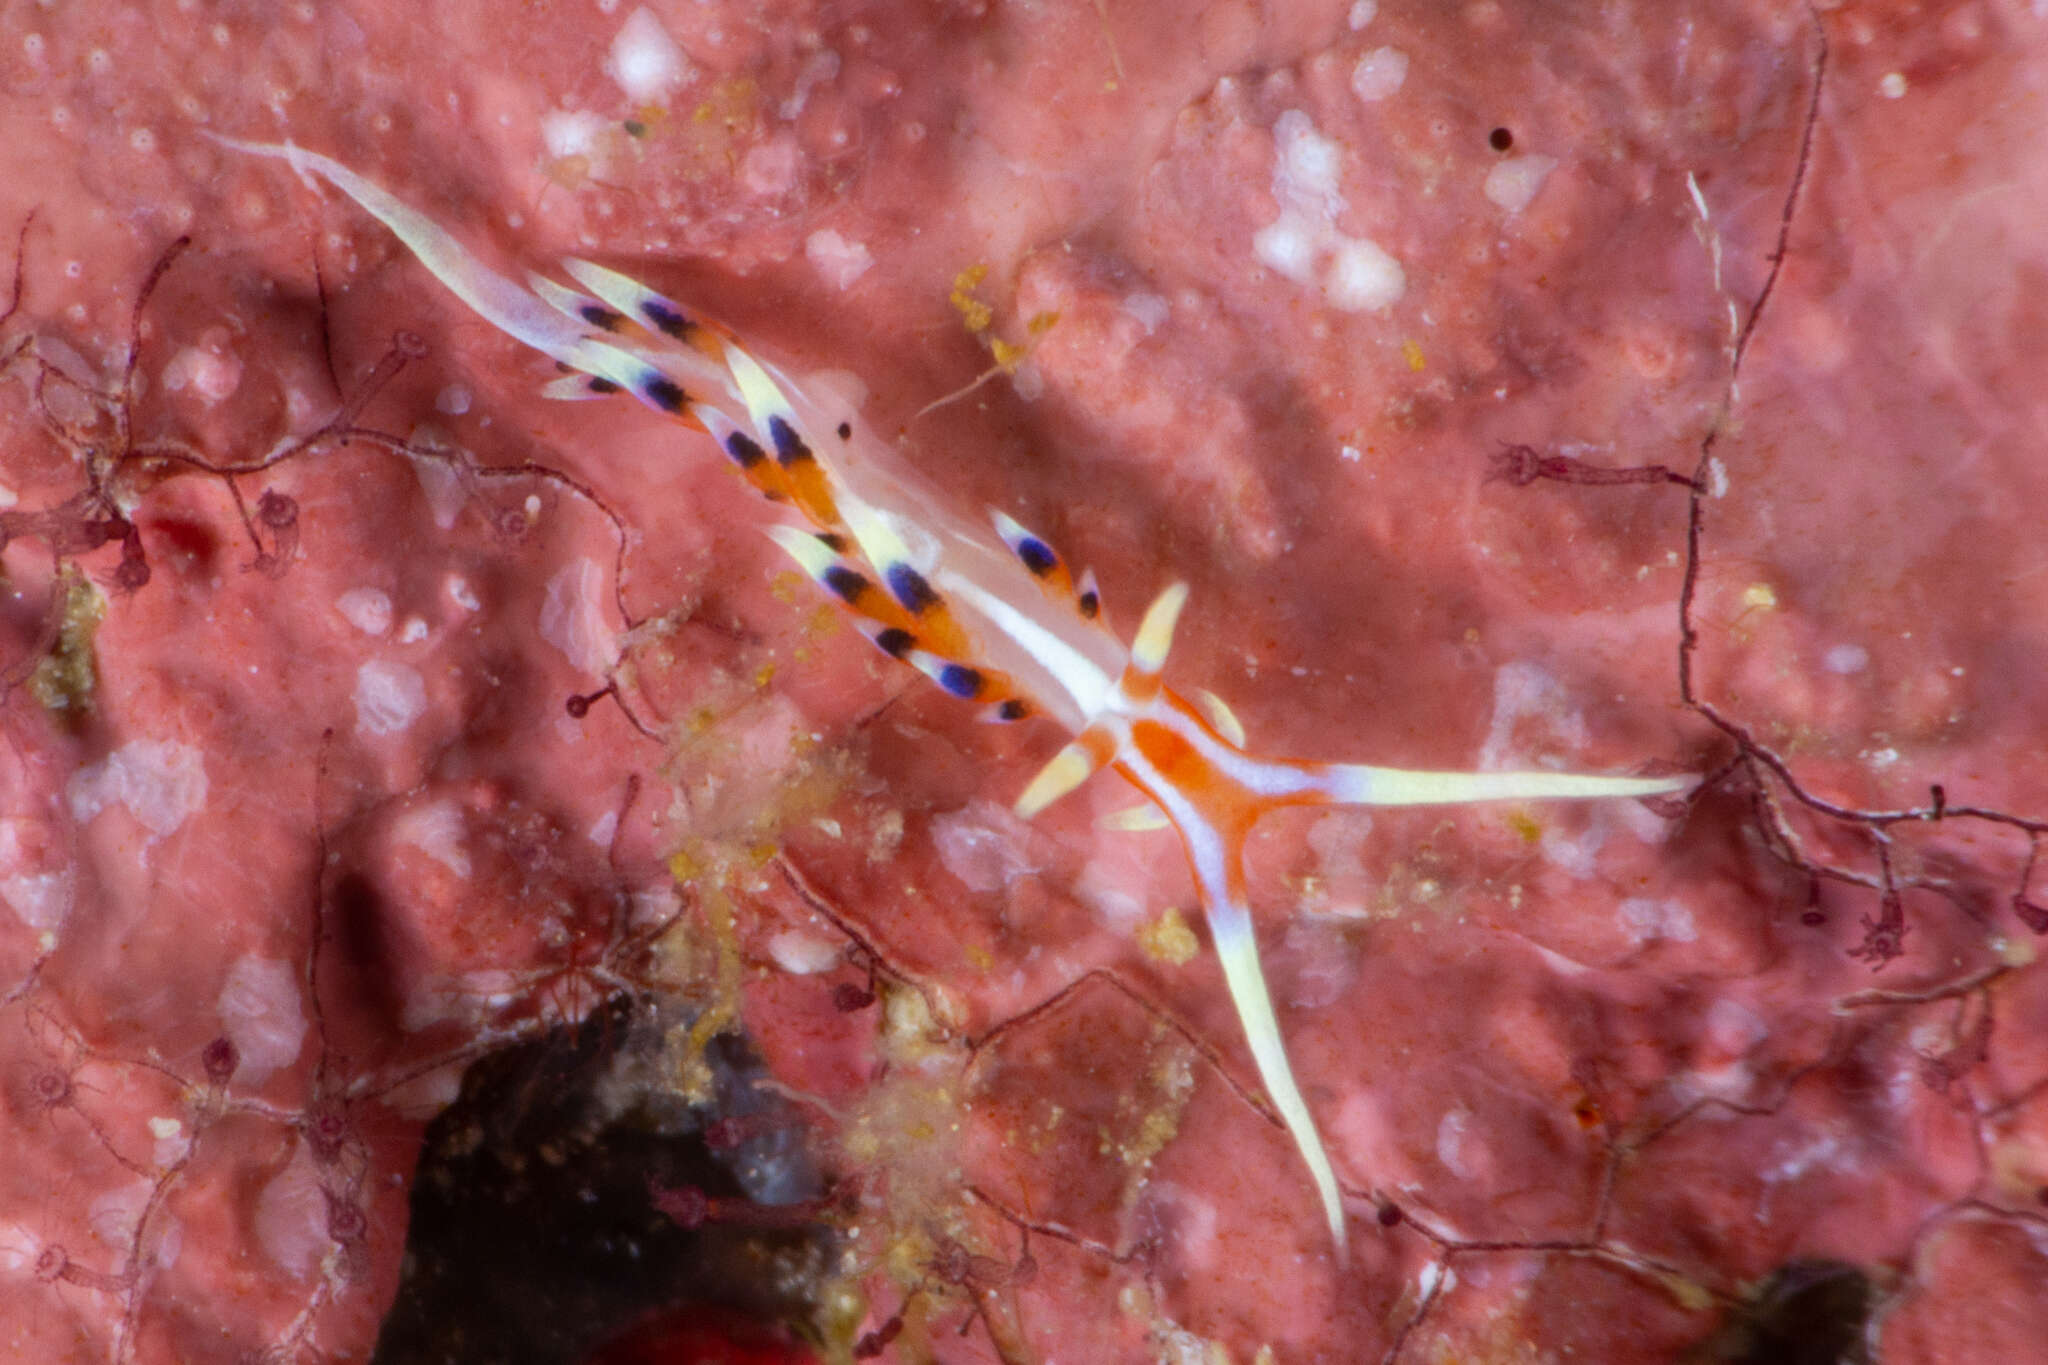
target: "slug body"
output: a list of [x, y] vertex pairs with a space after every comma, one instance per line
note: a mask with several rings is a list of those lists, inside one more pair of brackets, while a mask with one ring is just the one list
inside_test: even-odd
[[1128, 646], [1105, 625], [1092, 575], [1074, 576], [1050, 545], [999, 511], [986, 523], [967, 519], [840, 406], [830, 406], [748, 352], [732, 334], [626, 276], [583, 260], [563, 263], [578, 289], [535, 275], [524, 285], [491, 269], [434, 222], [338, 162], [290, 145], [220, 141], [234, 149], [280, 159], [335, 186], [396, 234], [447, 287], [488, 321], [571, 370], [545, 389], [552, 397], [583, 398], [628, 391], [646, 405], [708, 433], [758, 492], [802, 517], [769, 525], [766, 532], [843, 605], [873, 644], [998, 721], [1043, 713], [1073, 737], [1024, 789], [1015, 806], [1027, 819], [1107, 766], [1142, 790], [1184, 844], [1221, 966], [1264, 1087], [1306, 1163], [1340, 1257], [1347, 1239], [1339, 1182], [1293, 1075], [1259, 962], [1241, 856], [1249, 830], [1268, 811], [1291, 805], [1409, 805], [1545, 799], [1631, 798], [1679, 792], [1695, 780], [1544, 773], [1453, 773], [1257, 757], [1245, 752], [1242, 729], [1222, 701], [1201, 692], [1199, 706], [1163, 686], [1161, 674], [1188, 590], [1177, 583], [1157, 596]]

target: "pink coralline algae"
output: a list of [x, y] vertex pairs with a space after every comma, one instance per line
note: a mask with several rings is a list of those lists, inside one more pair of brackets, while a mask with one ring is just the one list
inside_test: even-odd
[[[2038, 688], [2048, 646], [2039, 383], [2048, 345], [2036, 108], [2048, 31], [2018, 2], [1408, 7], [1360, 3], [901, 7], [600, 3], [571, 10], [344, 5], [21, 9], [0, 20], [0, 288], [0, 1353], [37, 1362], [410, 1358], [403, 1322], [463, 1323], [462, 1255], [425, 1240], [464, 1187], [497, 1216], [491, 1289], [577, 1327], [549, 1360], [662, 1348], [838, 1361], [1426, 1361], [1455, 1358], [2024, 1360], [2048, 1328], [2048, 989]], [[760, 533], [772, 516], [707, 440], [628, 404], [549, 402], [555, 367], [479, 321], [347, 201], [206, 135], [308, 146], [373, 177], [514, 275], [577, 255], [631, 270], [850, 404], [968, 510], [998, 506], [1089, 567], [1121, 629], [1169, 581], [1193, 586], [1169, 673], [1226, 699], [1260, 751], [1441, 769], [1700, 772], [1678, 802], [1284, 814], [1252, 836], [1251, 894], [1275, 1005], [1350, 1215], [1343, 1262], [1244, 1047], [1173, 838], [1127, 827], [1132, 795], [1104, 778], [1028, 823], [1008, 806], [1061, 741], [1038, 722], [996, 727], [868, 647]], [[685, 1247], [759, 1323], [697, 1310], [714, 1291], [676, 1271], [590, 1291], [515, 1231], [541, 1184], [594, 1212], [586, 1257]]]

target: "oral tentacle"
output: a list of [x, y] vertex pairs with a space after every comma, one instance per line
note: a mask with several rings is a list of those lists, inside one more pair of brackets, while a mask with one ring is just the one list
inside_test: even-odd
[[1609, 776], [1537, 771], [1473, 773], [1399, 769], [1360, 764], [1303, 764], [1296, 765], [1314, 778], [1322, 794], [1333, 804], [1396, 806], [1543, 800], [1578, 800], [1635, 798], [1680, 793], [1698, 783], [1697, 776], [1647, 777]]

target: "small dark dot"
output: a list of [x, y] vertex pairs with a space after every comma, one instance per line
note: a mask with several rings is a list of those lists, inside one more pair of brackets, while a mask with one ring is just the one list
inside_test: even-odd
[[772, 416], [769, 420], [769, 435], [776, 450], [779, 462], [786, 467], [813, 458], [811, 450], [789, 423], [779, 416]]
[[845, 537], [835, 532], [825, 532], [816, 534], [816, 539], [836, 554], [844, 554], [849, 546]]
[[733, 459], [743, 468], [751, 468], [765, 458], [765, 452], [761, 446], [744, 432], [732, 431], [726, 441], [727, 450]]
[[937, 604], [938, 597], [925, 578], [908, 564], [899, 563], [890, 566], [885, 573], [892, 594], [907, 611], [921, 615]]
[[681, 387], [665, 377], [655, 377], [646, 382], [644, 391], [649, 401], [662, 410], [671, 414], [680, 412], [687, 401], [687, 396]]
[[607, 395], [614, 394], [620, 391], [620, 385], [613, 381], [602, 377], [592, 377], [588, 380], [587, 389], [594, 394]]
[[624, 321], [624, 316], [616, 311], [598, 304], [585, 304], [580, 310], [580, 315], [584, 321], [607, 332], [615, 331]]
[[689, 321], [677, 310], [660, 300], [648, 299], [641, 304], [641, 312], [656, 328], [672, 338], [683, 339], [689, 331]]
[[1801, 914], [1801, 923], [1808, 926], [1818, 926], [1826, 923], [1826, 917], [1824, 913], [1810, 910]]
[[1488, 136], [1488, 142], [1491, 148], [1498, 152], [1505, 152], [1512, 147], [1514, 140], [1512, 132], [1504, 126], [1492, 129]]
[[1376, 1215], [1378, 1223], [1384, 1227], [1391, 1227], [1400, 1223], [1403, 1219], [1403, 1214], [1400, 1208], [1392, 1203], [1380, 1205]]
[[623, 129], [631, 136], [635, 138], [640, 138], [646, 135], [647, 127], [642, 121], [635, 119], [629, 119], [623, 122]]
[[1003, 701], [997, 708], [998, 719], [1005, 722], [1013, 722], [1021, 719], [1028, 714], [1028, 707], [1022, 700], [1011, 698]]
[[859, 573], [840, 565], [832, 565], [826, 569], [822, 581], [829, 590], [849, 604], [855, 603], [869, 585], [868, 580]]
[[586, 697], [579, 695], [572, 695], [565, 700], [565, 709], [570, 718], [581, 719], [588, 715], [590, 703]]
[[909, 632], [896, 627], [889, 627], [878, 633], [875, 638], [876, 646], [893, 658], [901, 659], [915, 644], [915, 639]]
[[1100, 601], [1098, 593], [1090, 591], [1081, 594], [1078, 600], [1078, 607], [1083, 617], [1092, 620], [1098, 615], [1100, 608]]
[[1052, 572], [1058, 561], [1050, 547], [1035, 537], [1026, 537], [1019, 541], [1016, 547], [1017, 557], [1033, 575], [1042, 577]]
[[964, 699], [972, 699], [981, 689], [984, 681], [981, 672], [971, 667], [958, 664], [947, 664], [940, 670], [939, 683], [947, 692]]
[[841, 422], [836, 429], [837, 434], [841, 440], [846, 440], [850, 439], [852, 432], [851, 424], [846, 422]]

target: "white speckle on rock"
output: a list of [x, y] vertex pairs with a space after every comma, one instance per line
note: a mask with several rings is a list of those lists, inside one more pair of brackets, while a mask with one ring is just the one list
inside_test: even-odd
[[1383, 309], [1398, 301], [1405, 291], [1405, 273], [1399, 263], [1375, 243], [1365, 238], [1347, 238], [1334, 249], [1325, 284], [1325, 292], [1333, 305], [1345, 311], [1362, 311]]
[[1643, 897], [1633, 897], [1622, 900], [1618, 908], [1618, 916], [1623, 926], [1640, 942], [1663, 940], [1675, 942], [1693, 942], [1697, 937], [1697, 927], [1690, 909], [1674, 898], [1658, 899]]
[[1123, 297], [1120, 306], [1122, 311], [1139, 322], [1148, 335], [1155, 334], [1169, 319], [1171, 312], [1171, 302], [1165, 297], [1156, 293], [1136, 292]]
[[989, 892], [1002, 888], [1034, 868], [1026, 850], [1031, 828], [1006, 807], [985, 799], [977, 799], [957, 810], [934, 818], [930, 835], [944, 867], [972, 891]]
[[1541, 739], [1569, 753], [1583, 748], [1587, 741], [1586, 722], [1556, 678], [1534, 663], [1516, 661], [1503, 665], [1496, 673], [1493, 690], [1493, 713], [1477, 766], [1485, 772], [1528, 766], [1512, 759], [1524, 747], [1521, 735], [1527, 721], [1540, 721]]
[[0, 1223], [0, 1272], [11, 1274], [33, 1272], [40, 1261], [44, 1246], [43, 1239], [34, 1231], [22, 1223]]
[[807, 975], [829, 970], [840, 962], [843, 956], [841, 943], [798, 929], [787, 929], [774, 934], [768, 941], [768, 950], [775, 963], [785, 971], [797, 975]]
[[1868, 650], [1859, 645], [1850, 643], [1833, 646], [1826, 651], [1824, 658], [1824, 666], [1829, 672], [1841, 675], [1850, 675], [1862, 672], [1869, 664]]
[[358, 732], [371, 735], [388, 735], [404, 731], [425, 711], [427, 703], [424, 680], [418, 671], [405, 664], [384, 660], [369, 660], [358, 667], [354, 699]]
[[1377, 13], [1376, 0], [1354, 0], [1347, 17], [1348, 28], [1356, 33], [1369, 25]]
[[459, 384], [451, 384], [442, 388], [437, 394], [435, 400], [435, 409], [450, 416], [462, 416], [470, 410], [473, 399], [471, 392], [466, 386]]
[[453, 1019], [474, 1027], [490, 1012], [508, 1005], [517, 996], [517, 978], [510, 971], [487, 969], [452, 975], [435, 976], [419, 983], [405, 1001], [400, 1018], [401, 1027], [410, 1034]]
[[352, 626], [370, 636], [382, 636], [389, 631], [394, 613], [390, 596], [381, 590], [368, 587], [359, 587], [344, 591], [336, 601], [336, 609]]
[[1362, 55], [1353, 68], [1350, 83], [1355, 96], [1363, 102], [1379, 102], [1397, 93], [1403, 85], [1409, 68], [1409, 59], [1406, 53], [1393, 47], [1379, 47]]
[[[426, 497], [431, 514], [438, 529], [447, 530], [453, 527], [455, 520], [468, 498], [468, 490], [461, 473], [450, 462], [415, 454], [411, 459], [416, 476]], [[422, 430], [415, 428], [412, 439], [423, 439]]]
[[1834, 1133], [1822, 1131], [1809, 1134], [1797, 1140], [1788, 1139], [1777, 1144], [1778, 1159], [1758, 1171], [1762, 1181], [1773, 1184], [1796, 1180], [1812, 1168], [1823, 1165], [1834, 1171], [1843, 1172], [1846, 1165], [1855, 1164], [1840, 1162], [1843, 1152], [1841, 1139]]
[[1318, 132], [1309, 116], [1301, 109], [1282, 112], [1275, 124], [1277, 164], [1275, 177], [1286, 179], [1295, 194], [1327, 198], [1338, 193], [1342, 150], [1335, 141]]
[[586, 157], [592, 153], [597, 139], [606, 129], [607, 121], [593, 111], [549, 110], [540, 118], [540, 130], [544, 147], [553, 158]]
[[1718, 456], [1710, 456], [1707, 462], [1707, 493], [1710, 498], [1721, 499], [1726, 497], [1730, 486], [1727, 468]]
[[236, 1049], [236, 1084], [254, 1087], [297, 1060], [307, 1030], [297, 966], [287, 961], [245, 954], [230, 967], [215, 1004], [224, 1033]]
[[[813, 88], [831, 81], [840, 73], [841, 59], [838, 53], [829, 49], [823, 49], [812, 53], [798, 73], [790, 94], [777, 106], [777, 113], [784, 121], [794, 121], [803, 112]], [[835, 145], [843, 145], [844, 133], [834, 132]]]
[[458, 575], [452, 575], [445, 581], [445, 589], [450, 599], [464, 611], [473, 612], [479, 608], [480, 603], [472, 586], [467, 579]]
[[840, 291], [846, 290], [871, 268], [874, 258], [865, 244], [849, 240], [834, 229], [821, 229], [811, 233], [805, 240], [805, 257], [828, 286]]
[[1125, 864], [1125, 860], [1097, 857], [1084, 864], [1073, 885], [1073, 893], [1107, 928], [1120, 937], [1128, 937], [1146, 920], [1147, 912], [1142, 893], [1142, 874]]
[[267, 1182], [257, 1194], [252, 1221], [257, 1245], [277, 1267], [296, 1279], [304, 1280], [317, 1266], [333, 1243], [327, 1231], [328, 1203], [318, 1168], [303, 1146], [293, 1160]]
[[1405, 293], [1405, 272], [1396, 260], [1368, 238], [1350, 236], [1336, 226], [1344, 205], [1340, 184], [1341, 146], [1318, 132], [1306, 112], [1288, 109], [1274, 122], [1275, 166], [1271, 190], [1279, 206], [1278, 217], [1253, 233], [1252, 250], [1259, 262], [1299, 284], [1315, 282], [1318, 262], [1328, 259], [1322, 280], [1325, 297], [1335, 307], [1348, 312], [1387, 308]]
[[565, 565], [549, 579], [538, 619], [541, 637], [556, 648], [578, 672], [601, 675], [609, 666], [615, 654], [615, 634], [606, 620], [601, 598], [605, 574], [595, 560], [584, 556]]
[[417, 616], [412, 616], [407, 618], [396, 637], [400, 643], [407, 644], [417, 643], [427, 638], [429, 631], [426, 621]]
[[398, 841], [422, 851], [460, 878], [469, 878], [473, 867], [467, 851], [467, 825], [461, 810], [451, 802], [443, 800], [416, 807], [399, 817], [394, 824], [394, 834]]
[[431, 1120], [459, 1098], [465, 1067], [459, 1062], [429, 1070], [381, 1094], [380, 1102], [403, 1117], [417, 1121]]
[[1477, 1158], [1479, 1153], [1468, 1132], [1470, 1111], [1457, 1107], [1447, 1111], [1439, 1122], [1435, 1144], [1436, 1157], [1446, 1170], [1462, 1179], [1471, 1179], [1482, 1174], [1482, 1164]]
[[594, 821], [588, 831], [586, 836], [593, 845], [601, 848], [608, 847], [616, 836], [619, 821], [617, 810], [607, 810]]
[[629, 897], [630, 906], [629, 923], [632, 928], [644, 928], [660, 925], [672, 924], [682, 905], [680, 896], [672, 884], [663, 883], [637, 889]]
[[795, 185], [802, 166], [802, 154], [795, 138], [787, 134], [779, 134], [753, 146], [741, 159], [739, 179], [749, 193], [758, 198], [774, 198], [788, 193]]
[[1012, 391], [1022, 400], [1028, 403], [1036, 401], [1043, 394], [1045, 385], [1043, 375], [1035, 360], [1027, 356], [1017, 361], [1010, 377]]
[[174, 1166], [189, 1153], [190, 1142], [181, 1120], [173, 1116], [153, 1116], [146, 1122], [152, 1137], [152, 1162], [158, 1169], [168, 1169]]
[[1708, 1008], [1703, 1021], [1701, 1046], [1714, 1060], [1739, 1058], [1769, 1035], [1769, 1026], [1763, 1018], [1739, 1000], [1725, 997], [1715, 1000]]
[[188, 388], [207, 405], [216, 404], [231, 396], [239, 386], [243, 367], [239, 358], [230, 353], [223, 353], [200, 347], [188, 346], [177, 352], [165, 366], [160, 382], [166, 391], [177, 392]]
[[30, 929], [52, 933], [61, 927], [69, 915], [75, 900], [75, 876], [69, 869], [53, 872], [0, 878], [0, 900], [4, 900], [19, 920]]
[[134, 740], [114, 751], [100, 762], [77, 770], [67, 783], [67, 796], [74, 819], [83, 825], [112, 803], [123, 805], [136, 820], [159, 838], [169, 835], [205, 806], [208, 786], [204, 763], [198, 749], [175, 741]]
[[1256, 260], [1297, 283], [1307, 284], [1312, 280], [1315, 255], [1314, 235], [1294, 216], [1284, 213], [1281, 217], [1254, 233], [1253, 249]]
[[[117, 1252], [125, 1253], [133, 1249], [155, 1195], [154, 1182], [145, 1178], [129, 1182], [107, 1191], [91, 1201], [86, 1210], [86, 1223], [96, 1241]], [[182, 1232], [176, 1216], [165, 1209], [159, 1209], [148, 1227], [143, 1261], [167, 1268], [175, 1263], [181, 1248]]]
[[1539, 849], [1545, 861], [1580, 879], [1591, 878], [1598, 870], [1598, 855], [1606, 840], [1604, 821], [1596, 814], [1580, 834], [1573, 838], [1554, 826], [1545, 828], [1539, 843]]
[[1486, 198], [1509, 215], [1520, 213], [1535, 197], [1558, 163], [1556, 158], [1538, 154], [1527, 154], [1508, 158], [1495, 164], [1487, 173], [1483, 188]]
[[[1172, 1211], [1166, 1223], [1174, 1228], [1176, 1259], [1196, 1272], [1214, 1269], [1221, 1255], [1228, 1254], [1219, 1239], [1221, 1214], [1213, 1199], [1178, 1182], [1161, 1179], [1150, 1181], [1149, 1196]], [[1162, 1365], [1210, 1365], [1229, 1356], [1213, 1344], [1176, 1326], [1175, 1330], [1182, 1339], [1170, 1353], [1157, 1357]]]
[[634, 104], [661, 103], [686, 78], [687, 60], [657, 16], [645, 6], [635, 9], [623, 23], [612, 43], [603, 69]]
[[25, 926], [47, 936], [56, 932], [70, 915], [75, 901], [75, 874], [60, 844], [53, 838], [41, 836], [44, 828], [39, 822], [15, 818], [0, 818], [0, 897]]
[[1887, 73], [1881, 78], [1878, 84], [1879, 93], [1888, 99], [1895, 100], [1902, 99], [1908, 91], [1909, 85], [1907, 78], [1903, 73], [1895, 70]]

